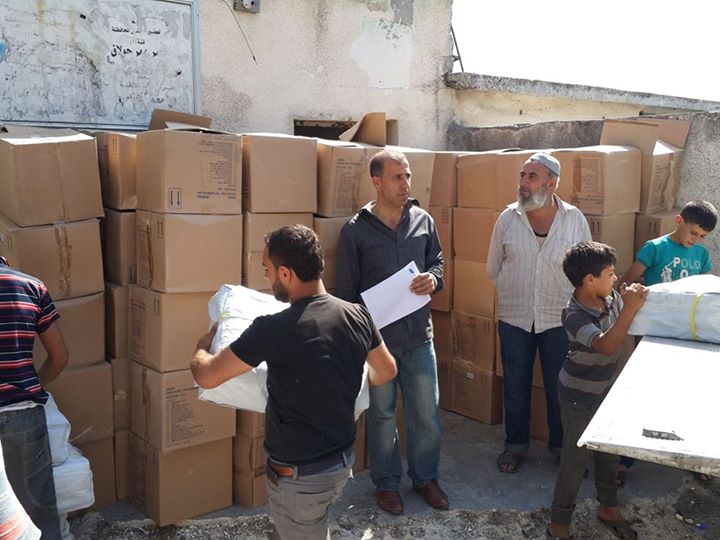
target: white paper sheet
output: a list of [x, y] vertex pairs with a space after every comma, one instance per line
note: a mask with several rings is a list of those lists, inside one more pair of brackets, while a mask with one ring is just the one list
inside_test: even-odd
[[385, 280], [361, 293], [362, 298], [372, 317], [378, 330], [421, 308], [431, 300], [430, 295], [418, 295], [411, 292], [410, 285], [413, 279], [420, 273], [415, 262], [411, 260], [409, 264]]

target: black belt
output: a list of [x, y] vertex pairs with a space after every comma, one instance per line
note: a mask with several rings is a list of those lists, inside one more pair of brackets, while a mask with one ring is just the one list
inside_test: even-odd
[[350, 462], [353, 454], [352, 445], [342, 450], [323, 457], [311, 462], [297, 465], [287, 464], [268, 458], [267, 462], [267, 466], [279, 476], [285, 477], [302, 476], [307, 476], [320, 473], [328, 469], [341, 463], [346, 464]]

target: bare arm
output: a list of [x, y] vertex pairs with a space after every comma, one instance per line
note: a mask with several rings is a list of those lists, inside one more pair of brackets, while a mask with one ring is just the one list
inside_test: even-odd
[[612, 326], [605, 332], [597, 336], [592, 342], [592, 349], [597, 352], [606, 355], [611, 356], [617, 353], [620, 348], [630, 326], [635, 316], [642, 306], [648, 293], [648, 288], [638, 284], [633, 284], [627, 287], [621, 284], [621, 294], [624, 302], [624, 306], [618, 318]]
[[617, 283], [621, 285], [624, 283], [628, 285], [638, 282], [644, 274], [646, 268], [641, 262], [635, 261], [628, 271], [619, 279]]
[[228, 346], [215, 355], [207, 352], [217, 329], [215, 324], [210, 331], [199, 339], [196, 350], [191, 361], [191, 370], [196, 381], [201, 388], [214, 388], [234, 377], [250, 371], [252, 367], [236, 356]]
[[383, 342], [378, 346], [369, 352], [366, 359], [369, 368], [368, 375], [370, 386], [380, 386], [392, 380], [397, 375], [397, 368], [395, 360]]
[[53, 322], [46, 330], [38, 335], [47, 353], [47, 358], [38, 371], [38, 375], [41, 385], [45, 387], [57, 378], [57, 377], [67, 365], [69, 361], [69, 353], [63, 337], [57, 324]]

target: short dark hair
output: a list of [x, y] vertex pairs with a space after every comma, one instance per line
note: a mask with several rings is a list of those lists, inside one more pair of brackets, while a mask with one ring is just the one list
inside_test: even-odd
[[293, 270], [302, 282], [307, 282], [319, 280], [324, 268], [324, 264], [322, 248], [316, 233], [311, 229], [303, 225], [295, 224], [296, 225], [285, 226], [270, 232], [265, 236], [265, 241], [268, 251], [268, 257], [276, 267], [285, 266]]
[[587, 241], [578, 243], [569, 248], [566, 253], [563, 262], [563, 270], [565, 274], [574, 287], [578, 287], [582, 286], [584, 277], [589, 274], [599, 277], [604, 269], [612, 265], [616, 264], [617, 260], [615, 249], [610, 246], [597, 242]]
[[699, 226], [705, 231], [710, 232], [714, 229], [717, 223], [717, 211], [713, 205], [709, 202], [701, 200], [689, 201], [681, 210], [680, 215], [686, 223]]
[[390, 161], [409, 166], [409, 163], [406, 156], [402, 152], [389, 150], [382, 150], [374, 155], [370, 163], [369, 171], [371, 177], [382, 177], [385, 162]]

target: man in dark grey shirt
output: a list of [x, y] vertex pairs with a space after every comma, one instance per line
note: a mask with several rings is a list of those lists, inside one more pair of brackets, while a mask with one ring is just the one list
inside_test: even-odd
[[[402, 393], [407, 420], [408, 472], [415, 490], [421, 493], [428, 504], [435, 508], [446, 510], [449, 506], [447, 496], [437, 484], [440, 443], [437, 373], [429, 303], [420, 309], [381, 329], [381, 334], [397, 363], [398, 377], [382, 386], [371, 388], [367, 432], [371, 464], [371, 476], [376, 487], [376, 500], [381, 509], [398, 515], [405, 510], [399, 491], [402, 468], [399, 455], [395, 417], [398, 382]], [[337, 250], [337, 275], [336, 296], [351, 302], [361, 302], [360, 293], [391, 276], [410, 262], [414, 260], [421, 273], [411, 283], [411, 292], [421, 295], [439, 292], [443, 286], [443, 261], [438, 235], [432, 217], [420, 208], [416, 200], [410, 198], [411, 171], [406, 157], [398, 152], [382, 151], [373, 158], [370, 165], [370, 173], [378, 198], [364, 206], [342, 229]]]

